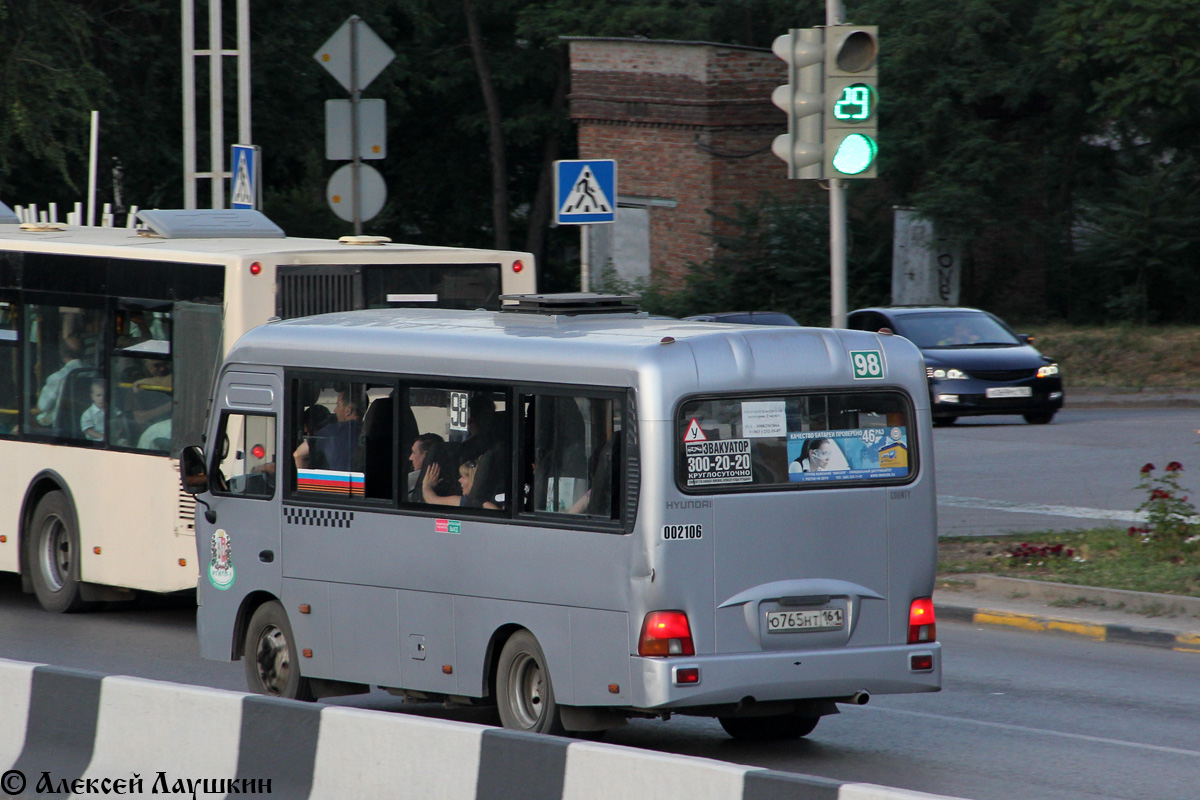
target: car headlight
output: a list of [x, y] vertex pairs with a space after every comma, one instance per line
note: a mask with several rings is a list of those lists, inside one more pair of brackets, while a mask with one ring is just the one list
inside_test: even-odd
[[927, 367], [927, 378], [932, 379], [947, 379], [951, 380], [966, 379], [969, 377], [962, 371], [955, 368], [947, 369]]
[[1059, 365], [1051, 363], [1053, 364], [1048, 364], [1039, 368], [1036, 374], [1036, 378], [1042, 378], [1054, 376], [1059, 374]]

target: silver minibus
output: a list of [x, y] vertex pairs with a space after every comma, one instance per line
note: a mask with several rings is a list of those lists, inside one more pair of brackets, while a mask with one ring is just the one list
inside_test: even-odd
[[805, 735], [840, 703], [864, 704], [872, 694], [931, 692], [940, 689], [941, 660], [931, 599], [936, 569], [935, 493], [929, 400], [921, 354], [904, 338], [866, 331], [718, 324], [651, 318], [618, 296], [575, 294], [518, 296], [501, 310], [363, 310], [270, 322], [247, 333], [231, 348], [216, 379], [205, 445], [183, 450], [183, 487], [197, 498], [200, 649], [206, 659], [244, 660], [249, 687], [258, 692], [305, 700], [383, 688], [408, 700], [495, 705], [506, 728], [549, 733], [602, 731], [638, 717], [710, 716], [737, 738], [792, 738]]

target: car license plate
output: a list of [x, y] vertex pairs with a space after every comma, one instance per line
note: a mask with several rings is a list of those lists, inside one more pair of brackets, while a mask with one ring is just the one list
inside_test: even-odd
[[986, 389], [986, 397], [991, 398], [1020, 398], [1032, 396], [1032, 391], [1030, 387], [1026, 386], [1020, 386], [1016, 387], [991, 387]]
[[799, 611], [781, 611], [767, 612], [767, 629], [769, 633], [784, 633], [835, 630], [841, 629], [844, 624], [844, 610], [839, 608]]

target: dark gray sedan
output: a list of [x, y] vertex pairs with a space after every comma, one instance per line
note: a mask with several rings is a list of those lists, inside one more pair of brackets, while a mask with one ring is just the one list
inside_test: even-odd
[[1029, 336], [1017, 334], [999, 318], [985, 311], [962, 307], [879, 307], [855, 310], [849, 314], [847, 326], [852, 329], [875, 331], [886, 330], [911, 340], [924, 354], [931, 396], [934, 424], [952, 424], [961, 416], [1020, 414], [1030, 424], [1048, 424], [1063, 404], [1062, 375], [1058, 364], [1035, 349]]

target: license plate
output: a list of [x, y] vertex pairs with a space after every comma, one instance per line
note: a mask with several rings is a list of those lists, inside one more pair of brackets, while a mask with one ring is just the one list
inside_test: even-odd
[[779, 611], [767, 612], [767, 633], [784, 633], [835, 630], [841, 629], [844, 624], [844, 610], [839, 608], [828, 609], [797, 611]]
[[986, 389], [986, 397], [991, 398], [1011, 398], [1032, 397], [1032, 392], [1031, 387], [1025, 386], [1017, 387], [992, 387]]

